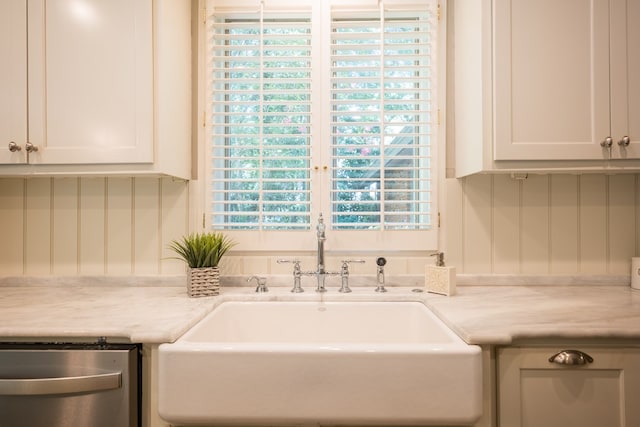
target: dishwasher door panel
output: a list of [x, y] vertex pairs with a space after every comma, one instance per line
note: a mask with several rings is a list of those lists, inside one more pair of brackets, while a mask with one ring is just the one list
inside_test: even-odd
[[62, 427], [72, 426], [95, 427], [134, 427], [138, 425], [138, 350], [136, 346], [64, 347], [11, 348], [0, 347], [0, 426], [15, 427]]

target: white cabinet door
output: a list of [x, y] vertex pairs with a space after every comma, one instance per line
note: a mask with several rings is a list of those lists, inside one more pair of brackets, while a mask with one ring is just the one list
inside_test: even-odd
[[[614, 143], [614, 153], [613, 158], [640, 158], [640, 25], [640, 0], [611, 0], [611, 32], [612, 36], [611, 51], [611, 133]], [[625, 145], [623, 137], [628, 137], [629, 145]]]
[[28, 2], [28, 31], [29, 35], [28, 58], [28, 113], [30, 142], [40, 149], [29, 157], [29, 164], [48, 164], [136, 163], [153, 161], [153, 61], [152, 0], [48, 0], [36, 0]]
[[[26, 152], [24, 146], [27, 140], [27, 61], [26, 0], [2, 0], [0, 4], [0, 58], [2, 58], [0, 69], [0, 164], [9, 163], [24, 163], [26, 159]], [[14, 142], [21, 150], [9, 151], [9, 142]]]
[[640, 409], [637, 404], [637, 398], [640, 394], [640, 348], [606, 348], [592, 347], [579, 349], [593, 358], [593, 362], [582, 365], [562, 365], [550, 362], [549, 358], [564, 349], [560, 348], [513, 348], [498, 349], [498, 406], [500, 426], [507, 427], [603, 427], [640, 426]]
[[562, 0], [494, 0], [494, 53], [495, 115], [494, 119], [495, 133], [494, 160], [558, 160], [609, 159], [609, 151], [600, 147], [600, 142], [610, 135], [609, 104], [609, 49], [610, 43], [609, 0]]

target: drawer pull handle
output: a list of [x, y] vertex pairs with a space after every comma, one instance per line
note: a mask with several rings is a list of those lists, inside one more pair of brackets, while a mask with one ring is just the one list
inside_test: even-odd
[[72, 377], [39, 378], [27, 379], [0, 379], [0, 396], [11, 395], [50, 395], [76, 393], [88, 393], [121, 388], [122, 384], [122, 372], [108, 373], [84, 376]]
[[558, 364], [563, 365], [584, 365], [588, 363], [593, 363], [594, 359], [586, 353], [576, 350], [565, 350], [556, 354], [549, 358], [549, 362]]

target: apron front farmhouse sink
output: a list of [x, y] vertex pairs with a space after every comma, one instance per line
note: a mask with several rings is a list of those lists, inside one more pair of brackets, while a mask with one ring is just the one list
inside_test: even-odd
[[161, 417], [172, 424], [189, 425], [471, 425], [481, 416], [482, 388], [481, 351], [479, 347], [466, 344], [420, 302], [307, 302], [288, 301], [240, 302], [230, 301], [223, 303], [174, 343], [161, 345], [159, 351], [159, 409]]

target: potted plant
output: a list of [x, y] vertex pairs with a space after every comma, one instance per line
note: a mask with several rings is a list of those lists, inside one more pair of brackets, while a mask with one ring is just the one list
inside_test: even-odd
[[221, 232], [209, 232], [205, 233], [193, 233], [183, 237], [179, 240], [173, 240], [168, 247], [178, 255], [177, 259], [181, 259], [186, 262], [188, 267], [187, 272], [187, 289], [189, 297], [194, 297], [218, 295], [220, 287], [219, 278], [220, 275], [218, 266], [221, 259], [227, 251], [236, 244]]

